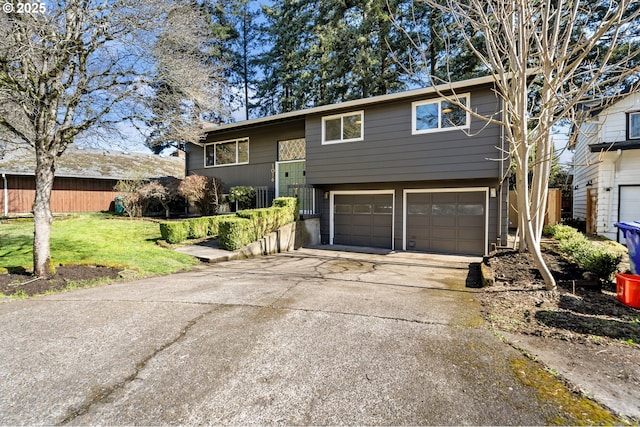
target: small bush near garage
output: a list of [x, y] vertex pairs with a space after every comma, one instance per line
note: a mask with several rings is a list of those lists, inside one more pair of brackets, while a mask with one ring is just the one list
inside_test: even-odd
[[624, 248], [614, 242], [607, 242], [597, 243], [589, 241], [585, 236], [576, 229], [565, 225], [555, 225], [546, 227], [543, 231], [545, 235], [549, 235], [559, 241], [559, 249], [576, 263], [584, 269], [597, 275], [600, 280], [606, 281], [610, 281], [613, 275], [616, 271], [624, 253]]
[[247, 245], [253, 241], [252, 225], [250, 220], [246, 218], [242, 218], [235, 216], [229, 216], [223, 218], [219, 223], [219, 243], [221, 248], [232, 251], [239, 249]]
[[[228, 250], [235, 250], [253, 241], [258, 240], [288, 223], [292, 222], [299, 219], [298, 211], [298, 198], [282, 197], [274, 200], [273, 207], [238, 211], [237, 218], [245, 221], [240, 221], [225, 223], [226, 219], [222, 220], [220, 225], [219, 240], [221, 247]], [[225, 234], [230, 232], [230, 236]]]

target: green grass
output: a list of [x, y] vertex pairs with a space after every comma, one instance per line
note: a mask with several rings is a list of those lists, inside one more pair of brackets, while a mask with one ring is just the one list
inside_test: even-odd
[[[198, 262], [195, 258], [158, 246], [155, 242], [161, 238], [158, 223], [142, 220], [132, 220], [100, 214], [87, 214], [68, 217], [58, 217], [53, 221], [51, 239], [51, 258], [54, 265], [62, 263], [93, 263], [105, 265], [121, 265], [137, 271], [141, 276], [160, 274], [167, 274], [188, 268]], [[17, 221], [9, 220], [0, 223], [0, 267], [8, 268], [32, 265], [33, 221]]]

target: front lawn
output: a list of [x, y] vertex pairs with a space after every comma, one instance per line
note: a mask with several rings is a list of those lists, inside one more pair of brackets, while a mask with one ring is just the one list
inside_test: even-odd
[[[138, 272], [140, 276], [159, 274], [167, 274], [188, 268], [199, 262], [193, 257], [160, 247], [155, 242], [161, 238], [157, 223], [144, 220], [133, 220], [101, 214], [83, 214], [64, 217], [56, 217], [53, 223], [51, 239], [51, 257], [53, 265], [73, 263], [112, 265], [121, 265]], [[23, 266], [29, 268], [32, 264], [33, 224], [32, 220], [0, 220], [0, 267], [9, 268]]]

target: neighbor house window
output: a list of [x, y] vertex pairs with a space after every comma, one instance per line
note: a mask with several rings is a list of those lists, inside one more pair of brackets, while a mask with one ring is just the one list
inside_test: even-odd
[[344, 114], [324, 117], [322, 119], [322, 143], [326, 144], [357, 141], [363, 140], [364, 130], [364, 111], [359, 111]]
[[450, 130], [469, 128], [470, 116], [465, 107], [469, 107], [469, 94], [456, 96], [457, 98], [450, 100], [443, 98], [414, 102], [412, 104], [412, 134], [417, 134]]
[[205, 152], [205, 167], [211, 167], [231, 165], [241, 164], [245, 164], [249, 162], [249, 139], [246, 138], [239, 139], [206, 144], [204, 148]]
[[640, 112], [634, 112], [628, 114], [628, 139], [640, 139]]

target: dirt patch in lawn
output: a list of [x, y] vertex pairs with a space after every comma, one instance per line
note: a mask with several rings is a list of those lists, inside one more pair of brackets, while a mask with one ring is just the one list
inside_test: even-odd
[[67, 266], [57, 266], [55, 275], [47, 279], [36, 279], [28, 271], [13, 271], [9, 274], [0, 274], [0, 293], [9, 296], [15, 295], [26, 296], [30, 296], [44, 293], [50, 291], [56, 291], [65, 289], [72, 285], [86, 285], [100, 281], [107, 281], [117, 279], [121, 269], [101, 266], [81, 265], [69, 265]]

